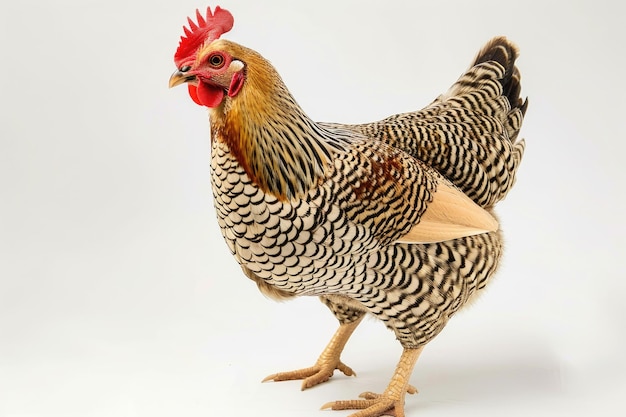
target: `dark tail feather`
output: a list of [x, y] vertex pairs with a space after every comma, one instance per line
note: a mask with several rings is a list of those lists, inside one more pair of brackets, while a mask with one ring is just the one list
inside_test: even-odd
[[505, 68], [505, 74], [500, 81], [503, 88], [503, 95], [507, 97], [512, 108], [519, 108], [524, 116], [529, 102], [520, 98], [521, 88], [521, 79], [519, 71], [515, 65], [515, 62], [519, 54], [518, 48], [505, 37], [502, 36], [494, 38], [487, 43], [478, 54], [473, 65], [477, 65], [483, 63], [491, 61], [497, 62]]

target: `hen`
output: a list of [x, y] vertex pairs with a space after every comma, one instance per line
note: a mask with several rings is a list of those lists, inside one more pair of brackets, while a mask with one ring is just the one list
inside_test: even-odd
[[169, 87], [187, 83], [192, 100], [210, 109], [211, 137], [211, 179], [218, 222], [227, 245], [245, 273], [263, 293], [278, 300], [298, 296], [319, 296], [341, 323], [338, 330], [313, 367], [271, 375], [265, 380], [303, 379], [302, 389], [327, 381], [337, 369], [350, 376], [355, 372], [340, 361], [341, 350], [366, 313], [375, 316], [394, 332], [404, 351], [386, 390], [382, 394], [364, 393], [359, 400], [331, 402], [323, 408], [360, 410], [353, 417], [375, 417], [389, 412], [402, 417], [405, 393], [416, 392], [408, 381], [422, 348], [439, 333], [454, 314], [484, 288], [496, 270], [502, 253], [502, 239], [491, 208], [511, 189], [524, 149], [524, 140], [516, 141], [528, 103], [520, 99], [520, 75], [514, 64], [518, 49], [503, 37], [493, 38], [479, 53], [468, 71], [443, 95], [421, 111], [392, 116], [372, 124], [352, 125], [313, 122], [298, 105], [272, 65], [257, 52], [219, 37], [233, 26], [233, 16], [218, 6], [204, 16], [196, 10], [197, 23], [189, 18], [174, 58], [178, 70], [170, 77]]

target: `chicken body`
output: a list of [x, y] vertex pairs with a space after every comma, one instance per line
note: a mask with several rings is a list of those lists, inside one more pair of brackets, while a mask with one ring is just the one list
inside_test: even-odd
[[[256, 187], [227, 146], [220, 140], [213, 140], [211, 174], [218, 221], [229, 248], [248, 276], [256, 282], [264, 293], [275, 298], [309, 295], [322, 296], [342, 323], [354, 321], [367, 311], [383, 320], [405, 347], [418, 347], [426, 343], [441, 330], [449, 318], [477, 290], [483, 287], [496, 266], [502, 250], [498, 231], [430, 244], [396, 243], [419, 219], [437, 185], [435, 178], [442, 179], [407, 155], [372, 139], [353, 138], [332, 153], [333, 163], [322, 183], [297, 199], [285, 201]], [[376, 195], [373, 199], [365, 199], [366, 194]]]
[[[490, 208], [511, 188], [523, 150], [523, 142], [514, 143], [525, 108], [518, 98], [512, 110], [508, 97], [502, 95], [501, 79], [506, 71], [502, 64], [492, 61], [473, 67], [447, 94], [422, 111], [395, 116], [376, 123], [354, 126], [315, 123], [300, 109], [280, 81], [271, 102], [275, 107], [254, 124], [254, 117], [232, 121], [229, 115], [250, 114], [266, 104], [255, 102], [246, 109], [237, 109], [236, 99], [211, 113], [212, 141], [211, 175], [218, 221], [230, 249], [249, 277], [256, 281], [263, 292], [274, 297], [321, 295], [342, 322], [353, 321], [368, 311], [383, 320], [405, 347], [417, 348], [426, 343], [440, 331], [449, 319], [475, 292], [483, 287], [496, 268], [501, 254], [501, 239], [497, 231], [433, 243], [401, 243], [401, 238], [420, 221], [439, 185], [449, 182], [431, 166], [444, 173], [480, 205]], [[242, 140], [254, 158], [241, 164], [240, 150], [232, 152], [229, 123], [242, 124], [252, 137]], [[502, 39], [496, 39], [480, 56], [501, 48], [510, 68], [515, 51]], [[230, 42], [216, 41], [215, 49], [226, 47]], [[249, 68], [248, 79], [256, 74]]]
[[396, 416], [403, 415], [404, 393], [415, 391], [407, 382], [421, 349], [444, 328], [450, 317], [483, 288], [497, 268], [503, 250], [497, 221], [489, 214], [494, 204], [505, 196], [512, 185], [523, 151], [523, 141], [515, 142], [527, 104], [519, 99], [519, 75], [513, 63], [518, 52], [505, 38], [496, 38], [486, 45], [468, 71], [447, 93], [421, 111], [394, 116], [376, 123], [354, 126], [313, 122], [294, 100], [275, 70], [260, 54], [227, 40], [212, 40], [199, 47], [191, 65], [180, 66], [171, 83], [189, 82], [194, 100], [211, 108], [211, 177], [217, 218], [225, 241], [246, 275], [256, 282], [262, 292], [271, 297], [319, 296], [341, 323], [339, 330], [314, 367], [268, 376], [268, 380], [304, 379], [303, 389], [329, 379], [336, 368], [349, 375], [354, 372], [340, 361], [341, 349], [364, 315], [368, 313], [383, 321], [403, 346], [404, 353], [387, 390], [381, 395], [365, 394], [363, 400], [329, 403], [333, 409], [359, 408], [358, 417], [377, 416], [395, 409]]

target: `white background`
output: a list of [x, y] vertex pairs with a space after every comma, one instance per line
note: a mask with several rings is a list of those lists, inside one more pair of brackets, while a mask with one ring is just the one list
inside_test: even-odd
[[[343, 359], [359, 373], [357, 379], [336, 375], [331, 382], [301, 393], [300, 382], [258, 383], [266, 374], [311, 365], [337, 326], [333, 317], [315, 298], [278, 304], [264, 298], [243, 275], [228, 252], [216, 226], [209, 183], [209, 142], [206, 110], [191, 102], [184, 87], [168, 90], [166, 81], [175, 69], [172, 58], [187, 15], [208, 4], [198, 1], [2, 1], [0, 103], [0, 417], [255, 416], [345, 416], [350, 413], [317, 411], [327, 401], [353, 398], [363, 390], [383, 391], [401, 351], [392, 333], [372, 319], [363, 323], [347, 346]], [[227, 1], [221, 3], [235, 15], [235, 28], [226, 37], [258, 50], [275, 64], [298, 101], [316, 121], [365, 122], [424, 106], [456, 80], [484, 42], [494, 35], [506, 34], [520, 46], [523, 93], [531, 98], [522, 136], [527, 139], [527, 151], [514, 189], [498, 209], [507, 239], [507, 256], [495, 282], [479, 302], [453, 319], [443, 333], [425, 349], [411, 380], [421, 394], [407, 397], [408, 416], [544, 416], [623, 415], [625, 318], [624, 249], [624, 40], [623, 9], [616, 1], [326, 1]]]

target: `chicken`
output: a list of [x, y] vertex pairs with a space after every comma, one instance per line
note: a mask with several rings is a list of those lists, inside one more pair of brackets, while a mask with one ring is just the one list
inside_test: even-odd
[[257, 52], [219, 37], [233, 27], [233, 16], [217, 6], [214, 12], [209, 8], [205, 17], [196, 10], [197, 23], [189, 18], [174, 58], [177, 70], [169, 80], [170, 87], [186, 83], [193, 102], [209, 108], [211, 129], [211, 181], [218, 222], [227, 245], [247, 277], [253, 280], [263, 294], [279, 300], [299, 296], [318, 296], [340, 322], [337, 331], [313, 367], [270, 375], [266, 380], [303, 380], [303, 390], [330, 379], [335, 370], [354, 376], [354, 371], [339, 359], [347, 340], [367, 313], [383, 321], [404, 348], [389, 385], [382, 394], [364, 393], [361, 399], [327, 403], [323, 408], [360, 410], [351, 417], [374, 417], [388, 413], [403, 417], [405, 394], [417, 392], [408, 382], [422, 348], [442, 330], [450, 318], [482, 290], [496, 271], [502, 252], [502, 238], [492, 208], [511, 189], [524, 149], [524, 141], [517, 138], [528, 103], [520, 98], [520, 75], [514, 64], [518, 49], [503, 37], [493, 38], [479, 53], [469, 70], [445, 93], [421, 111], [392, 116], [371, 124], [353, 125], [313, 122], [298, 105], [272, 65]]

